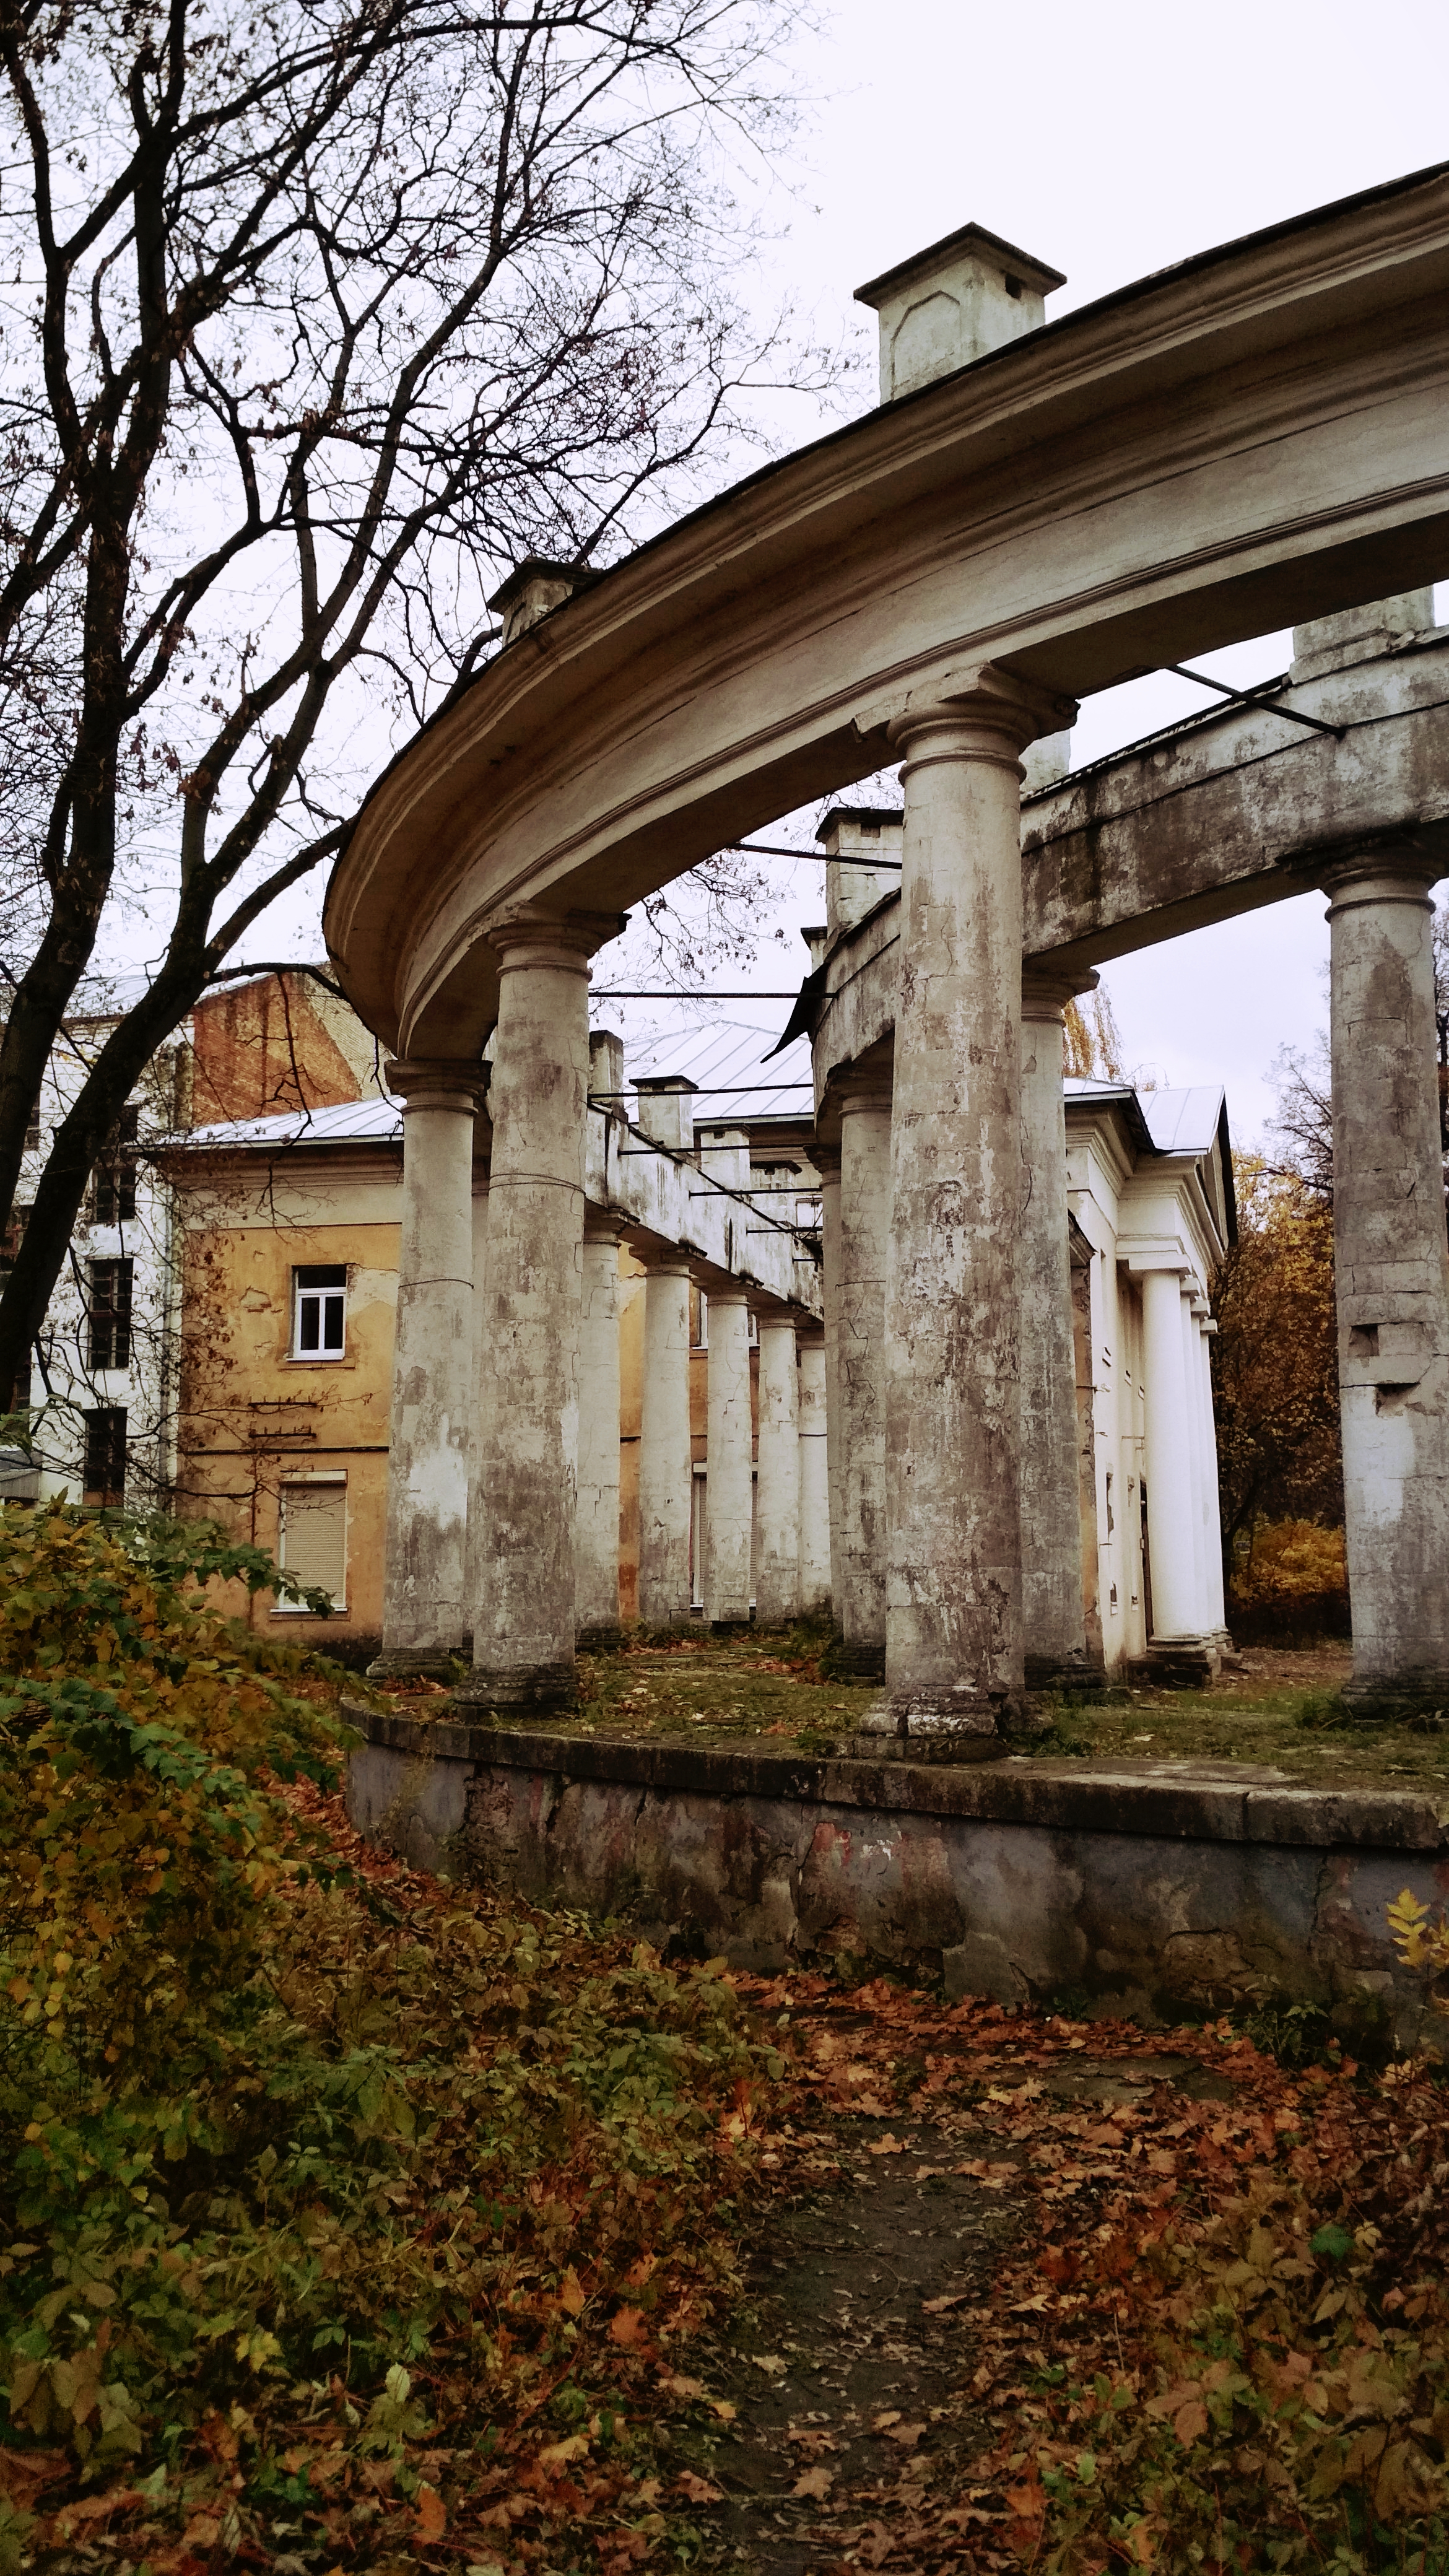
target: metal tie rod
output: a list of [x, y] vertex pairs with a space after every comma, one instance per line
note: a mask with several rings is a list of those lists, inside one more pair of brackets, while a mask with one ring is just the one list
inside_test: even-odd
[[665, 988], [642, 989], [626, 988], [599, 988], [591, 993], [591, 999], [639, 999], [693, 1002], [780, 1000], [798, 1001], [799, 987], [787, 990], [760, 991], [689, 992]]
[[1345, 729], [1280, 703], [1276, 698], [1261, 691], [1245, 691], [1210, 676], [1179, 665], [1160, 666], [1171, 673], [1217, 692], [1227, 699], [1243, 706], [1274, 712], [1288, 720], [1336, 740], [1343, 740]]
[[[730, 1083], [713, 1086], [694, 1086], [693, 1096], [718, 1096], [731, 1097], [749, 1094], [771, 1094], [792, 1089], [813, 1090], [813, 1080], [806, 1079], [758, 1085]], [[631, 1091], [590, 1092], [588, 1096], [591, 1105], [618, 1100], [627, 1100], [635, 1096]]]
[[832, 860], [827, 852], [805, 849], [794, 849], [781, 845], [742, 844], [722, 844], [720, 854], [744, 854], [806, 859], [822, 864], [861, 867], [899, 873], [903, 867], [903, 860], [875, 857], [857, 853], [841, 854]]

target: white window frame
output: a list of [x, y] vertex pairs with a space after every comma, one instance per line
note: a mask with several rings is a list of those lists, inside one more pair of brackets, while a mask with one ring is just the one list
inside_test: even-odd
[[[333, 1616], [346, 1616], [348, 1609], [346, 1594], [349, 1565], [349, 1513], [347, 1503], [348, 1475], [344, 1471], [306, 1471], [285, 1475], [280, 1483], [277, 1563], [286, 1571], [286, 1506], [288, 1492], [326, 1487], [342, 1490], [344, 1498], [343, 1527], [343, 1553], [344, 1597], [332, 1599]], [[272, 1616], [315, 1616], [304, 1602], [279, 1598], [274, 1602]]]
[[[347, 1358], [347, 1264], [293, 1264], [293, 1301], [291, 1358], [310, 1364], [337, 1364]], [[341, 1301], [341, 1342], [338, 1348], [322, 1347], [321, 1338], [326, 1326], [326, 1303], [333, 1298]], [[318, 1318], [319, 1344], [316, 1348], [303, 1348], [302, 1322], [305, 1305], [315, 1306]], [[301, 1284], [305, 1272], [318, 1269], [342, 1270], [342, 1280], [326, 1286], [305, 1286]]]

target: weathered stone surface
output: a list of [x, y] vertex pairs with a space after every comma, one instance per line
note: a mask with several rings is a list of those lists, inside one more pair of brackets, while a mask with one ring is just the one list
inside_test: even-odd
[[448, 1658], [464, 1652], [472, 1619], [466, 1577], [474, 1379], [474, 1313], [472, 1160], [476, 1103], [488, 1077], [482, 1065], [390, 1062], [388, 1084], [404, 1098], [403, 1202], [389, 1451], [383, 1646], [375, 1668], [380, 1676], [449, 1670]]
[[1437, 1080], [1430, 860], [1408, 846], [1341, 863], [1322, 877], [1330, 899], [1335, 1274], [1349, 1586], [1353, 1610], [1354, 1673], [1345, 1695], [1368, 1715], [1449, 1706], [1449, 1279]]
[[1405, 1884], [1430, 1902], [1449, 1884], [1449, 1833], [1428, 1798], [1400, 1792], [1299, 1790], [1255, 1765], [1044, 1765], [1009, 1758], [971, 1768], [818, 1758], [783, 1753], [431, 1725], [352, 1711], [369, 1740], [352, 1759], [348, 1803], [354, 1821], [423, 1865], [471, 1875], [539, 1901], [631, 1917], [653, 1938], [698, 1942], [761, 1969], [847, 1950], [928, 1968], [958, 1993], [985, 1992], [1011, 2002], [1071, 1991], [1150, 2018], [1272, 1994], [1389, 2013], [1412, 2040], [1423, 2008], [1420, 1987], [1395, 1964], [1383, 1909]]
[[1095, 984], [1096, 975], [1060, 977], [1027, 969], [1022, 978], [1021, 1067], [1022, 1197], [1018, 1262], [1021, 1315], [1021, 1513], [1025, 1655], [1034, 1672], [1070, 1672], [1085, 1662], [1077, 1410], [1063, 1080], [1063, 1014], [1068, 999]]
[[948, 698], [907, 710], [892, 726], [892, 741], [905, 750], [901, 948], [891, 1125], [891, 1216], [885, 1304], [887, 1594], [885, 1687], [893, 1713], [910, 1729], [990, 1733], [1020, 1710], [1024, 1694], [1020, 1504], [1019, 1304], [1016, 1260], [1021, 1188], [1021, 988], [1020, 753], [1028, 741], [1071, 720], [1071, 707], [987, 663], [958, 672]]

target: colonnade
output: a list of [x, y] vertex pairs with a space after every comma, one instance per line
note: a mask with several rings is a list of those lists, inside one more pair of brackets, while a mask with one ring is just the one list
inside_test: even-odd
[[[706, 1616], [718, 1622], [781, 1616], [832, 1594], [847, 1667], [883, 1676], [890, 1720], [904, 1733], [997, 1734], [1022, 1706], [1028, 1655], [1057, 1667], [1084, 1654], [1060, 1034], [1065, 1000], [1092, 979], [1022, 969], [1021, 750], [1072, 721], [1071, 705], [984, 663], [889, 728], [904, 757], [898, 999], [891, 1066], [846, 1068], [831, 1080], [840, 1142], [818, 1146], [825, 1217], [825, 1325], [796, 1355], [793, 1319], [767, 1312], [760, 1328], [758, 1505], [752, 1505], [748, 1290], [738, 1281], [711, 1290]], [[405, 1102], [404, 1213], [383, 1670], [438, 1662], [472, 1635], [474, 1663], [459, 1698], [499, 1707], [567, 1704], [577, 1640], [617, 1628], [618, 1226], [584, 1216], [588, 956], [616, 922], [530, 913], [493, 926], [502, 984], [491, 1093], [492, 1160], [482, 1297], [471, 1291], [469, 1139], [479, 1068], [402, 1064], [391, 1075]], [[1409, 848], [1329, 865], [1337, 1243], [1346, 1498], [1358, 1689], [1365, 1700], [1449, 1688], [1449, 1278], [1437, 1109], [1428, 866]], [[1206, 1301], [1172, 1246], [1130, 1254], [1141, 1283], [1148, 1404], [1146, 1469], [1154, 1644], [1172, 1650], [1224, 1635]], [[689, 1258], [665, 1251], [647, 1273], [640, 1471], [639, 1615], [653, 1625], [685, 1616], [690, 1600]]]
[[[585, 1202], [584, 1143], [589, 1081], [587, 963], [596, 925], [526, 921], [503, 944], [502, 1000], [492, 1068], [394, 1060], [386, 1075], [403, 1104], [403, 1206], [390, 1446], [383, 1644], [374, 1675], [446, 1674], [472, 1641], [472, 1665], [456, 1696], [481, 1707], [554, 1709], [573, 1701], [575, 1652], [620, 1639], [620, 1253], [627, 1217]], [[708, 1271], [708, 1439], [704, 1605], [709, 1621], [786, 1620], [829, 1601], [829, 1571], [823, 1333], [767, 1295]], [[639, 1451], [639, 1617], [669, 1626], [692, 1614], [691, 1257], [668, 1245], [645, 1256], [643, 1401]], [[475, 1161], [475, 1117], [486, 1088], [492, 1133], [488, 1168]], [[758, 1466], [750, 1362], [752, 1311], [759, 1341]]]

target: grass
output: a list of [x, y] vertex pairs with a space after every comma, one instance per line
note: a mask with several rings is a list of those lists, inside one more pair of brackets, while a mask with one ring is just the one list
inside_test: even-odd
[[[1338, 1695], [1351, 1667], [1346, 1646], [1299, 1650], [1255, 1649], [1205, 1692], [1126, 1686], [1101, 1699], [1044, 1700], [1051, 1731], [1012, 1748], [1032, 1759], [1243, 1762], [1268, 1766], [1303, 1784], [1449, 1790], [1449, 1733], [1362, 1724], [1346, 1715]], [[705, 1745], [760, 1744], [763, 1749], [820, 1753], [859, 1730], [880, 1693], [879, 1685], [835, 1680], [820, 1670], [830, 1639], [825, 1626], [802, 1624], [787, 1630], [749, 1630], [717, 1637], [705, 1630], [639, 1634], [620, 1653], [580, 1658], [581, 1707], [576, 1716], [548, 1720], [549, 1730], [630, 1741], [684, 1737]], [[449, 1701], [438, 1685], [390, 1694], [394, 1707], [413, 1715], [445, 1714]]]

